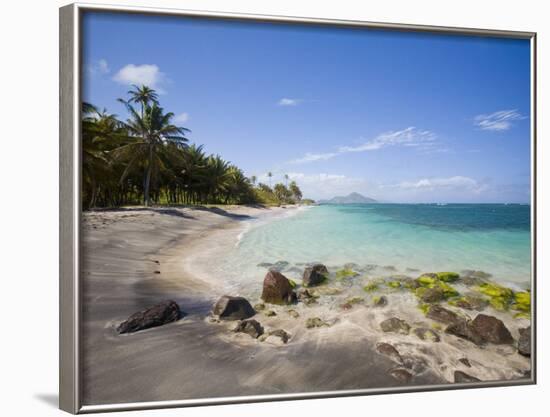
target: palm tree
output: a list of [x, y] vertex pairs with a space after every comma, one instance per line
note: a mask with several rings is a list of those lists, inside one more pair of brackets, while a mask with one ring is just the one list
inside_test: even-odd
[[126, 160], [127, 164], [121, 178], [122, 182], [133, 168], [140, 166], [145, 169], [143, 191], [145, 206], [150, 206], [150, 188], [153, 175], [158, 176], [161, 170], [166, 169], [166, 165], [171, 156], [166, 145], [172, 144], [180, 148], [185, 147], [188, 140], [185, 136], [189, 129], [173, 125], [171, 121], [175, 115], [171, 112], [167, 113], [153, 101], [152, 105], [144, 106], [142, 117], [128, 101], [126, 105], [130, 116], [125, 125], [131, 137], [128, 143], [116, 149], [114, 153], [117, 158]]
[[[143, 84], [141, 87], [134, 84], [132, 87], [133, 89], [128, 91], [130, 98], [127, 103], [139, 103], [141, 106], [141, 116], [143, 119], [144, 113], [144, 109], [151, 104], [159, 104], [158, 95], [155, 90]], [[120, 102], [126, 103], [123, 99], [119, 99]]]
[[257, 177], [254, 175], [253, 174], [250, 178], [250, 181], [253, 186], [255, 186], [256, 185]]
[[285, 182], [285, 186], [289, 187], [288, 186], [288, 181], [289, 177], [288, 174], [285, 174], [284, 176]]
[[273, 177], [273, 173], [272, 172], [268, 172], [267, 175], [269, 179], [270, 185], [271, 188], [271, 178]]

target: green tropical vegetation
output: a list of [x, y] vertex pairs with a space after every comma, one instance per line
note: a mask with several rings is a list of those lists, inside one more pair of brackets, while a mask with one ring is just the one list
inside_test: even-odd
[[174, 124], [174, 114], [161, 107], [156, 91], [146, 86], [134, 86], [128, 93], [128, 99], [118, 99], [126, 108], [129, 116], [125, 122], [115, 115], [88, 103], [82, 104], [82, 203], [84, 208], [115, 207], [126, 205], [231, 204], [260, 204], [269, 205], [292, 204], [302, 202], [311, 203], [311, 200], [303, 200], [302, 192], [295, 181], [288, 183], [289, 175], [284, 176], [286, 184], [280, 183], [271, 186], [273, 173], [267, 173], [270, 184], [259, 183], [256, 176], [247, 177], [240, 168], [216, 154], [207, 155], [202, 145], [191, 144], [188, 137], [190, 129]]

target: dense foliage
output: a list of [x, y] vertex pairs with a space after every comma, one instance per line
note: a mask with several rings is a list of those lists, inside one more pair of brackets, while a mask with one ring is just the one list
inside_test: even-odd
[[[105, 207], [145, 204], [286, 204], [300, 202], [303, 194], [294, 180], [287, 185], [279, 183], [272, 187], [262, 183], [256, 185], [257, 177], [248, 178], [241, 169], [217, 155], [206, 155], [202, 145], [190, 144], [187, 135], [191, 130], [173, 124], [174, 114], [166, 111], [160, 106], [156, 92], [145, 86], [134, 86], [127, 100], [119, 99], [127, 109], [129, 117], [126, 121], [119, 120], [116, 116], [87, 103], [83, 103], [82, 130], [83, 160], [82, 165], [82, 202], [84, 208]], [[273, 175], [267, 173], [270, 182]]]

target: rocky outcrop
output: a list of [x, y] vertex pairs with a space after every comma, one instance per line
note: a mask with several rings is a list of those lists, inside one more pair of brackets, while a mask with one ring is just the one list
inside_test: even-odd
[[380, 323], [381, 329], [385, 332], [390, 332], [408, 335], [410, 330], [408, 323], [403, 320], [396, 317], [392, 317]]
[[480, 314], [472, 321], [464, 319], [451, 324], [446, 328], [445, 332], [468, 340], [479, 346], [486, 343], [501, 344], [510, 344], [514, 341], [509, 331], [501, 320], [497, 319], [496, 317]]
[[328, 274], [328, 271], [325, 265], [321, 264], [316, 264], [305, 268], [303, 274], [302, 285], [305, 287], [310, 287], [315, 286], [321, 284], [325, 281]]
[[519, 336], [518, 347], [518, 352], [522, 355], [529, 357], [531, 356], [531, 328], [530, 326], [528, 327], [519, 329], [520, 337]]
[[457, 383], [461, 383], [478, 382], [481, 380], [477, 378], [467, 374], [461, 371], [458, 370], [454, 372], [454, 382]]
[[146, 329], [160, 326], [172, 322], [176, 321], [184, 315], [186, 315], [180, 309], [177, 303], [171, 300], [168, 300], [142, 311], [133, 314], [126, 320], [121, 323], [117, 328], [118, 333], [122, 334], [127, 333], [131, 333]]
[[511, 334], [502, 321], [494, 317], [483, 314], [479, 314], [471, 323], [473, 328], [485, 341], [496, 344], [510, 344], [514, 342], [514, 340]]
[[244, 297], [223, 295], [215, 304], [213, 310], [213, 314], [223, 320], [241, 320], [249, 318], [255, 315], [255, 311], [250, 304]]
[[439, 302], [445, 299], [445, 294], [442, 288], [438, 287], [434, 287], [432, 288], [421, 288], [417, 289], [419, 297], [423, 303], [434, 303]]
[[265, 276], [263, 284], [263, 289], [261, 297], [264, 302], [274, 304], [290, 304], [296, 302], [297, 298], [296, 294], [293, 290], [290, 282], [282, 273], [272, 270], [270, 270]]
[[240, 321], [234, 330], [234, 332], [245, 333], [249, 335], [254, 338], [258, 338], [260, 336], [264, 333], [264, 329], [259, 322], [253, 319], [249, 319], [245, 320]]

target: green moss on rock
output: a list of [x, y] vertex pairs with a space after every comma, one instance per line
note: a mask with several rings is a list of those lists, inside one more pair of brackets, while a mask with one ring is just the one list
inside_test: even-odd
[[495, 309], [499, 311], [504, 311], [508, 309], [510, 305], [514, 300], [514, 292], [510, 289], [502, 286], [495, 283], [483, 283], [477, 287], [477, 291], [489, 297], [489, 302], [491, 306]]
[[454, 282], [458, 280], [459, 278], [459, 274], [454, 272], [438, 272], [436, 275], [439, 280], [447, 283], [448, 282]]
[[356, 276], [360, 274], [350, 268], [343, 268], [343, 269], [336, 271], [336, 273], [335, 274], [337, 279], [342, 279], [355, 277]]
[[394, 289], [397, 289], [401, 287], [401, 282], [399, 281], [389, 281], [388, 283], [387, 281], [387, 286]]
[[372, 292], [378, 290], [378, 284], [375, 282], [368, 282], [363, 288], [364, 291], [367, 292]]
[[526, 313], [530, 313], [531, 309], [531, 297], [530, 292], [526, 291], [524, 292], [518, 292], [514, 294], [514, 303], [512, 306], [513, 309], [522, 312]]

